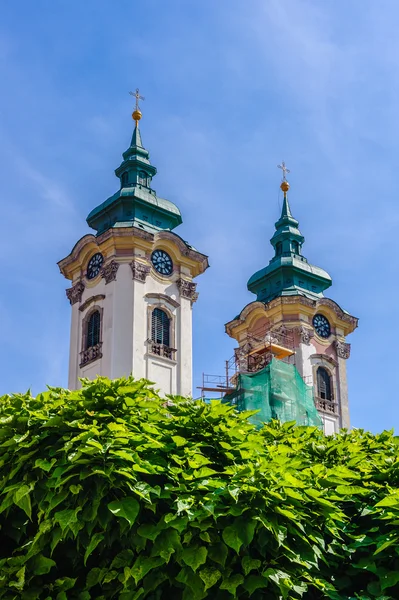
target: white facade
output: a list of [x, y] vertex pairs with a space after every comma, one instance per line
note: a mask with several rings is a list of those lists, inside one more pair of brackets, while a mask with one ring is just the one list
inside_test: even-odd
[[[144, 378], [153, 382], [162, 395], [173, 394], [192, 395], [192, 307], [198, 295], [195, 290], [196, 284], [192, 282], [193, 277], [204, 271], [208, 265], [206, 257], [194, 250], [173, 233], [164, 231], [144, 235], [133, 227], [110, 230], [97, 237], [90, 235], [83, 237], [69, 256], [58, 264], [62, 273], [72, 280], [73, 285], [67, 292], [72, 308], [69, 372], [69, 387], [74, 390], [80, 386], [79, 377], [94, 379], [97, 375], [115, 378], [132, 375], [137, 379]], [[167, 314], [169, 324], [168, 347], [155, 341], [152, 329], [152, 312], [157, 308]], [[151, 263], [151, 256], [154, 249], [163, 249], [173, 259], [173, 272], [168, 276], [160, 275]], [[90, 317], [95, 311], [100, 314], [100, 330], [98, 344], [90, 346], [87, 342], [87, 330]], [[103, 266], [96, 277], [89, 281], [86, 271], [88, 260], [99, 251], [104, 257]]]

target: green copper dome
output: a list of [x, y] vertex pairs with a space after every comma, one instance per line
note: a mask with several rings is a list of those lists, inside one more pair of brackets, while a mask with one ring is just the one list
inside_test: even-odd
[[302, 254], [302, 246], [304, 242], [304, 238], [298, 228], [299, 223], [292, 215], [287, 196], [285, 192], [281, 216], [275, 225], [276, 230], [270, 241], [275, 251], [274, 257], [270, 260], [269, 265], [258, 271], [249, 279], [247, 286], [249, 291], [256, 294], [258, 301], [267, 302], [279, 296], [301, 295], [314, 299], [323, 298], [323, 292], [333, 283], [328, 273], [319, 267], [311, 265]]
[[111, 197], [91, 211], [87, 218], [87, 222], [90, 227], [96, 230], [98, 234], [121, 223], [142, 226], [155, 230], [167, 229], [171, 230], [183, 222], [180, 211], [176, 205], [170, 201], [159, 197], [151, 187], [152, 179], [156, 174], [156, 167], [150, 163], [148, 151], [143, 147], [141, 136], [137, 121], [132, 137], [130, 146], [123, 154], [123, 160], [121, 164], [114, 172], [120, 181], [120, 189]]

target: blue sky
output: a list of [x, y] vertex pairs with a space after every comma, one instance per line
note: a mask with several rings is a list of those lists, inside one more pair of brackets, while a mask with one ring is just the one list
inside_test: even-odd
[[152, 0], [18, 1], [0, 1], [0, 196], [1, 200], [0, 393], [67, 384], [70, 307], [64, 294], [68, 283], [59, 273], [56, 264], [88, 230], [85, 219], [90, 210], [118, 189], [113, 172], [130, 140], [132, 99], [127, 92], [139, 86], [146, 99], [143, 104], [142, 137], [159, 172], [153, 184], [159, 194], [179, 204], [184, 222], [176, 232], [210, 257], [211, 268], [198, 281], [199, 299], [194, 309], [194, 386], [199, 385], [202, 371], [222, 374], [224, 361], [232, 355], [233, 343], [224, 332], [224, 325], [254, 298], [245, 288], [248, 278], [271, 259], [272, 249], [269, 243], [281, 205], [278, 164], [283, 158], [291, 170], [290, 206], [306, 239], [304, 254], [310, 261], [326, 269], [334, 279], [328, 296], [359, 318], [359, 328], [350, 338], [353, 353], [347, 364], [352, 425], [376, 431], [399, 426], [399, 401], [397, 371], [399, 273], [398, 256], [399, 214], [397, 184], [399, 133], [398, 3], [394, 0], [341, 2], [313, 0]]

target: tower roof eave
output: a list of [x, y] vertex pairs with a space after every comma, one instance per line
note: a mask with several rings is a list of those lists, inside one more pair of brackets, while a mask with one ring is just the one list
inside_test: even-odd
[[[116, 209], [118, 212], [124, 201], [143, 206], [147, 205], [149, 209], [155, 210], [167, 216], [171, 222], [171, 229], [178, 226], [182, 223], [182, 217], [179, 209], [174, 203], [166, 199], [159, 197], [154, 193], [152, 193], [145, 188], [140, 188], [136, 185], [128, 188], [123, 188], [116, 193], [90, 212], [86, 220], [89, 226], [97, 230], [100, 229], [100, 222], [107, 218], [111, 210]], [[116, 221], [127, 221], [126, 216], [121, 213], [114, 216]]]
[[306, 277], [316, 279], [320, 282], [325, 282], [325, 286], [324, 289], [326, 289], [332, 284], [332, 280], [329, 274], [323, 269], [302, 260], [294, 256], [290, 255], [288, 256], [281, 256], [270, 261], [269, 265], [258, 271], [252, 275], [247, 284], [248, 289], [258, 284], [262, 281], [266, 281], [272, 274], [281, 269], [292, 269]]

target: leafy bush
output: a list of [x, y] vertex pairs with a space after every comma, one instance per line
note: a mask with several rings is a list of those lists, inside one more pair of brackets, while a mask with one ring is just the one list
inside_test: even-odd
[[359, 430], [326, 438], [320, 430], [273, 422], [258, 432], [247, 420], [248, 414], [237, 414], [232, 408], [215, 401], [210, 405], [175, 397], [173, 405], [166, 405], [144, 380], [123, 379], [112, 381], [103, 378], [85, 383], [79, 392], [53, 388], [33, 399], [29, 394], [2, 397], [0, 404], [0, 599], [55, 599], [186, 600], [243, 598], [262, 599], [399, 599], [399, 469], [397, 439], [387, 432], [374, 436]]

